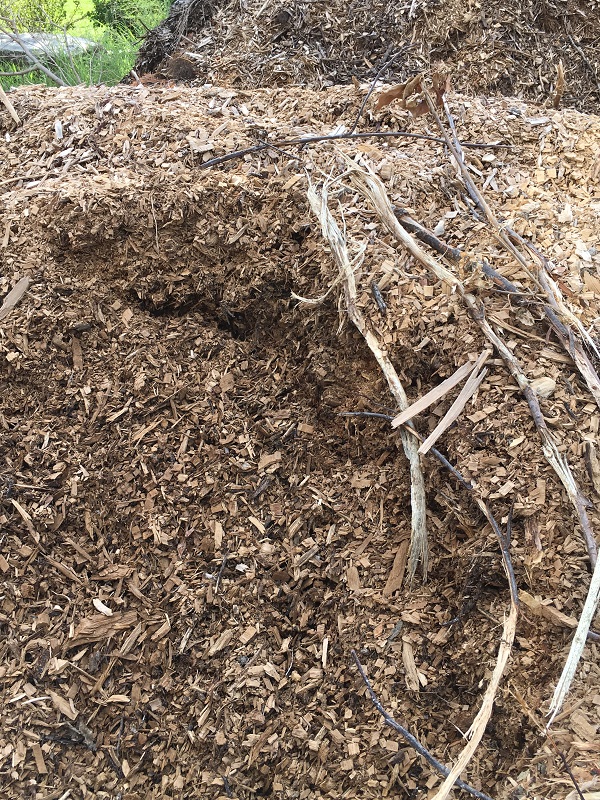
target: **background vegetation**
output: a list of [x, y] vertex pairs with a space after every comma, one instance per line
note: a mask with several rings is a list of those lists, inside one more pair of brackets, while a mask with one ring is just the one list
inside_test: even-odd
[[[48, 54], [42, 59], [51, 72], [65, 84], [74, 85], [79, 83], [112, 85], [119, 82], [133, 67], [138, 47], [146, 31], [153, 28], [167, 15], [170, 3], [165, 0], [70, 0], [0, 0], [0, 35], [5, 32], [54, 34], [60, 37], [70, 36], [83, 37], [96, 45], [86, 53], [72, 56], [67, 52]], [[19, 84], [40, 84], [56, 85], [56, 81], [39, 69], [22, 73], [30, 65], [23, 61], [0, 60], [0, 83], [6, 91]]]

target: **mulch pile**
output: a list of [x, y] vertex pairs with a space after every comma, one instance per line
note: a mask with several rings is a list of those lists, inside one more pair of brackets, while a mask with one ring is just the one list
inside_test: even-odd
[[558, 64], [562, 61], [567, 79], [562, 104], [587, 112], [600, 112], [600, 4], [595, 0], [528, 0], [516, 3], [505, 0], [408, 0], [404, 4], [382, 0], [323, 0], [280, 2], [273, 0], [200, 0], [175, 0], [168, 19], [145, 37], [136, 65], [137, 75], [157, 75], [182, 80], [210, 81], [242, 88], [296, 84], [317, 88], [372, 78], [389, 58], [408, 45], [413, 48], [387, 68], [382, 77], [400, 81], [423, 69], [440, 68], [450, 73], [456, 89], [468, 93], [516, 96], [550, 103], [556, 89]]
[[[410, 531], [410, 480], [398, 434], [380, 419], [339, 416], [346, 411], [396, 412], [384, 379], [362, 338], [348, 323], [338, 284], [317, 307], [297, 303], [290, 293], [316, 299], [335, 283], [337, 270], [307, 200], [308, 184], [344, 174], [342, 152], [371, 165], [393, 201], [466, 255], [458, 264], [447, 263], [475, 294], [529, 377], [556, 385], [541, 407], [586, 497], [598, 500], [598, 407], [535, 305], [519, 306], [480, 273], [482, 259], [525, 290], [529, 280], [473, 211], [442, 143], [404, 139], [355, 140], [260, 152], [204, 169], [207, 160], [258, 141], [351, 127], [368, 86], [317, 90], [299, 88], [246, 90], [213, 87], [21, 88], [10, 96], [23, 124], [16, 127], [2, 108], [0, 180], [2, 296], [25, 275], [32, 285], [2, 322], [0, 609], [0, 782], [3, 798], [18, 798], [363, 798], [432, 796], [440, 777], [389, 729], [369, 701], [349, 652], [355, 648], [386, 708], [445, 764], [458, 755], [493, 669], [509, 597], [497, 540], [470, 496], [436, 460], [424, 459], [431, 555], [427, 583], [407, 585], [403, 560]], [[493, 355], [479, 392], [437, 446], [477, 488], [503, 524], [514, 506], [512, 554], [519, 589], [538, 599], [522, 606], [516, 642], [488, 730], [463, 779], [497, 798], [567, 798], [573, 787], [554, 746], [562, 751], [582, 787], [598, 774], [599, 644], [588, 643], [565, 709], [552, 728], [552, 743], [539, 732], [589, 584], [589, 564], [574, 510], [545, 460], [527, 407], [500, 359]], [[596, 337], [599, 299], [600, 119], [571, 110], [551, 111], [515, 100], [480, 100], [451, 93], [449, 101], [462, 141], [500, 141], [511, 148], [464, 151], [474, 177], [497, 214], [546, 255], [570, 307]], [[459, 298], [401, 250], [344, 177], [330, 188], [332, 213], [344, 227], [351, 252], [364, 243], [366, 256], [357, 276], [359, 306], [399, 372], [411, 402], [419, 398], [487, 345]], [[429, 117], [413, 119], [394, 105], [366, 115], [358, 129], [395, 128], [431, 133]], [[453, 395], [415, 420], [426, 436], [452, 402]], [[388, 307], [384, 315], [370, 291], [375, 280]]]

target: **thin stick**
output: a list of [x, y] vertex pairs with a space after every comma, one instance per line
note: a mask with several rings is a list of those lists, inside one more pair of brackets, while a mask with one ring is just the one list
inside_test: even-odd
[[[537, 248], [510, 228], [501, 228], [494, 214], [468, 172], [451, 113], [445, 99], [444, 106], [453, 137], [453, 144], [444, 128], [429, 93], [425, 89], [425, 95], [431, 112], [434, 116], [437, 124], [460, 168], [463, 179], [471, 196], [485, 215], [499, 240], [508, 252], [514, 256], [527, 273], [544, 292], [551, 307], [576, 328], [581, 336], [596, 353], [600, 355], [593, 340], [589, 335], [581, 322], [565, 305], [560, 288], [551, 277], [548, 270], [549, 262]], [[573, 358], [597, 403], [600, 408], [600, 379], [581, 347], [569, 346], [575, 340], [567, 326], [562, 326], [568, 334], [567, 339], [558, 331], [559, 338], [565, 349]], [[535, 277], [530, 271], [527, 261], [514, 244], [516, 240], [536, 256], [541, 265]]]
[[33, 176], [15, 176], [11, 178], [0, 181], [0, 186], [2, 186], [21, 181], [25, 181], [40, 180], [48, 176], [47, 172], [46, 174], [40, 174]]
[[394, 212], [401, 225], [408, 231], [415, 234], [416, 237], [442, 255], [454, 261], [460, 261], [462, 254], [461, 249], [450, 246], [422, 225], [411, 218], [404, 209], [399, 208], [395, 208]]
[[511, 597], [511, 602], [518, 608], [519, 604], [518, 593], [518, 589], [510, 555], [510, 542], [512, 530], [512, 520], [513, 508], [510, 509], [507, 526], [506, 534], [503, 534], [492, 513], [489, 503], [477, 499], [477, 503], [485, 515], [498, 539], [503, 557], [503, 561], [509, 585]]
[[[357, 293], [354, 273], [347, 249], [345, 238], [329, 210], [327, 203], [327, 190], [324, 186], [319, 196], [311, 182], [308, 191], [308, 197], [311, 207], [320, 220], [323, 237], [330, 243], [332, 253], [342, 276], [348, 317], [362, 335], [380, 367], [386, 379], [391, 392], [401, 410], [408, 407], [408, 400], [398, 375], [388, 356], [382, 349], [376, 336], [368, 326], [357, 304]], [[425, 581], [427, 573], [428, 551], [426, 513], [425, 484], [415, 441], [404, 429], [401, 434], [404, 451], [409, 462], [411, 481], [411, 501], [412, 517], [409, 565], [409, 576], [412, 581], [420, 562]]]
[[560, 710], [568, 693], [587, 640], [587, 635], [590, 629], [600, 598], [600, 560], [598, 560], [593, 573], [585, 602], [563, 671], [555, 689], [548, 712], [550, 717], [546, 728], [549, 729], [554, 719]]
[[[204, 169], [271, 148], [283, 148], [296, 145], [302, 146], [326, 141], [374, 138], [390, 138], [399, 137], [436, 142], [441, 144], [445, 143], [445, 139], [429, 135], [413, 133], [402, 131], [372, 131], [374, 132], [347, 133], [324, 135], [316, 135], [285, 140], [271, 143], [265, 142], [226, 154], [209, 160], [199, 165], [199, 168]], [[476, 143], [462, 142], [462, 147], [477, 149], [512, 149], [512, 146], [500, 143]]]
[[[0, 84], [0, 99], [3, 103], [7, 109], [14, 122], [19, 125], [21, 121], [11, 101], [8, 97], [2, 86]], [[0, 73], [1, 76], [4, 73]]]
[[[531, 273], [527, 261], [512, 243], [507, 235], [501, 228], [492, 210], [483, 196], [477, 188], [467, 169], [461, 148], [465, 146], [456, 139], [454, 143], [443, 126], [432, 98], [424, 84], [422, 86], [424, 96], [430, 111], [438, 126], [448, 148], [454, 157], [459, 168], [466, 187], [473, 200], [485, 215], [492, 227], [497, 237], [508, 251], [512, 254], [534, 283], [538, 284], [536, 277]], [[445, 105], [446, 111], [449, 116], [449, 108]], [[455, 126], [452, 119], [451, 127]]]
[[478, 374], [476, 369], [471, 374], [460, 393], [444, 416], [426, 440], [421, 445], [419, 449], [419, 454], [424, 455], [438, 439], [455, 421], [462, 412], [467, 403], [475, 393], [483, 380], [487, 374], [487, 367]]
[[[437, 771], [445, 777], [450, 774], [450, 769], [440, 762], [405, 728], [401, 725], [386, 711], [372, 687], [370, 682], [355, 650], [350, 651], [362, 679], [366, 687], [373, 705], [382, 716], [386, 724], [400, 734], [413, 748], [418, 753], [425, 758], [428, 763]], [[492, 800], [488, 795], [475, 789], [463, 781], [458, 778], [452, 783], [480, 800]]]
[[460, 367], [448, 378], [443, 381], [408, 407], [394, 418], [392, 422], [392, 427], [395, 428], [408, 421], [439, 401], [456, 386], [471, 374], [473, 371], [478, 372], [490, 351], [484, 351], [481, 355], [476, 363], [468, 361]]
[[26, 68], [19, 70], [0, 72], [0, 77], [7, 77], [20, 76], [28, 74], [37, 70], [37, 67], [31, 66]]
[[[550, 326], [555, 332], [565, 351], [573, 359], [596, 402], [600, 408], [600, 379], [582, 344], [574, 335], [570, 328], [562, 322], [557, 313], [560, 309], [555, 305], [547, 303], [542, 306], [546, 317]], [[487, 264], [483, 264], [483, 273], [512, 293], [518, 293], [518, 288], [507, 279]]]
[[223, 555], [222, 560], [215, 584], [215, 588], [214, 593], [216, 597], [217, 592], [218, 593], [222, 576], [227, 562], [228, 556], [227, 552]]
[[[8, 36], [14, 42], [20, 46], [28, 60], [39, 70], [52, 80], [59, 86], [66, 87], [67, 85], [62, 79], [40, 61], [25, 43], [14, 25], [13, 20], [4, 16], [0, 16], [0, 22], [5, 24], [0, 26], [0, 31]], [[8, 29], [4, 26], [11, 26]]]
[[581, 46], [577, 43], [572, 34], [571, 24], [568, 21], [566, 25], [568, 33], [568, 37], [572, 45], [581, 58], [595, 80], [597, 90], [600, 94], [600, 79], [595, 67], [587, 57]]
[[337, 416], [352, 417], [362, 417], [382, 419], [383, 420], [391, 421], [395, 418], [393, 416], [386, 414], [377, 412], [355, 411], [350, 412], [339, 412]]
[[518, 602], [518, 592], [509, 551], [509, 534], [503, 535], [488, 505], [477, 498], [477, 502], [496, 534], [501, 548], [504, 566], [509, 584], [511, 601], [509, 614], [504, 622], [503, 635], [499, 646], [497, 659], [492, 676], [485, 692], [480, 708], [467, 733], [468, 742], [462, 750], [453, 767], [440, 788], [431, 800], [445, 800], [451, 791], [457, 779], [474, 754], [483, 736], [493, 710], [494, 701], [511, 652], [516, 630], [519, 609]]
[[[596, 355], [600, 358], [600, 353], [593, 339], [588, 333], [578, 317], [573, 314], [566, 305], [560, 288], [550, 275], [550, 262], [532, 243], [517, 233], [511, 227], [505, 227], [506, 233], [511, 239], [523, 245], [538, 259], [540, 266], [538, 277], [545, 293], [550, 307], [576, 328], [582, 338]], [[568, 330], [567, 324], [561, 323], [566, 330]], [[594, 390], [590, 389], [596, 398], [598, 400]], [[600, 380], [596, 374], [596, 384]]]
[[578, 783], [563, 752], [559, 749], [555, 748], [560, 758], [564, 768], [574, 785], [576, 793], [581, 800], [586, 800], [586, 799], [580, 788]]
[[[496, 286], [500, 286], [507, 294], [514, 295], [519, 298], [528, 298], [533, 302], [538, 302], [536, 298], [532, 298], [529, 294], [524, 293], [519, 290], [517, 286], [510, 281], [498, 271], [489, 265], [486, 261], [482, 261], [481, 269], [484, 275], [492, 280]], [[524, 301], [520, 301], [522, 305]]]
[[[462, 474], [456, 469], [440, 451], [433, 447], [429, 451], [447, 470], [451, 472], [454, 476], [466, 489], [471, 490], [474, 488], [472, 484], [464, 478]], [[358, 417], [377, 418], [392, 421], [394, 417], [382, 413], [358, 411], [356, 412], [342, 412], [338, 414], [340, 416], [351, 417], [358, 416]], [[414, 427], [412, 420], [403, 424], [405, 429], [421, 442], [425, 441], [424, 437], [419, 434]]]
[[517, 360], [511, 351], [493, 330], [485, 318], [482, 307], [478, 306], [473, 296], [465, 293], [463, 298], [472, 316], [479, 324], [481, 329], [500, 354], [506, 366], [518, 385], [529, 406], [532, 417], [541, 440], [544, 455], [561, 481], [577, 513], [582, 529], [591, 564], [595, 566], [597, 558], [597, 547], [586, 510], [589, 503], [579, 489], [567, 460], [559, 451], [544, 419], [537, 396], [532, 389]]

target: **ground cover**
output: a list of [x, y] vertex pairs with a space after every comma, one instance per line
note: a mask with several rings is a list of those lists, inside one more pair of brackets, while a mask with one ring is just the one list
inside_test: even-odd
[[[4, 294], [25, 275], [32, 283], [16, 309], [2, 321], [2, 538], [0, 779], [6, 797], [142, 798], [431, 796], [440, 782], [429, 765], [388, 729], [369, 702], [349, 651], [356, 649], [386, 707], [445, 764], [455, 760], [491, 675], [509, 602], [498, 543], [471, 496], [435, 461], [424, 461], [430, 555], [428, 582], [406, 582], [405, 561], [411, 525], [410, 477], [399, 439], [385, 421], [339, 416], [348, 410], [394, 413], [395, 405], [379, 368], [346, 317], [335, 265], [307, 199], [308, 185], [346, 172], [343, 152], [376, 171], [393, 203], [464, 252], [459, 263], [444, 262], [473, 292], [531, 380], [554, 384], [541, 409], [587, 498], [598, 500], [598, 407], [536, 306], [522, 308], [478, 271], [484, 259], [527, 293], [530, 279], [477, 217], [442, 144], [406, 139], [350, 141], [259, 152], [203, 170], [206, 160], [272, 138], [351, 127], [368, 89], [366, 84], [318, 91], [295, 87], [248, 91], [219, 87], [22, 88], [10, 95], [23, 124], [0, 117], [5, 144], [0, 173]], [[568, 703], [553, 729], [552, 745], [539, 731], [590, 581], [588, 560], [574, 509], [543, 456], [532, 419], [501, 359], [493, 354], [480, 390], [438, 446], [490, 502], [502, 526], [513, 507], [512, 557], [523, 601], [515, 646], [483, 742], [463, 778], [495, 798], [566, 798], [573, 787], [554, 746], [562, 751], [581, 786], [593, 781], [598, 760], [598, 643], [587, 645]], [[498, 216], [547, 255], [569, 306], [596, 338], [598, 297], [599, 119], [573, 110], [552, 111], [514, 99], [478, 99], [452, 93], [448, 99], [462, 140], [510, 145], [468, 153], [470, 168]], [[331, 211], [344, 227], [351, 252], [366, 247], [357, 279], [358, 303], [414, 401], [487, 346], [456, 293], [407, 255], [346, 178], [332, 188]], [[432, 119], [370, 105], [359, 128], [431, 133]], [[427, 436], [451, 403], [451, 397], [417, 419], [418, 431]], [[316, 307], [293, 301], [291, 293], [314, 299], [332, 289]], [[371, 291], [375, 280], [388, 308], [384, 314]]]

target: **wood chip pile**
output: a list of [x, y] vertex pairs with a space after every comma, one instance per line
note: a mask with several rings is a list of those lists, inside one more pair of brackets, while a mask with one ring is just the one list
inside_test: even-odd
[[284, 3], [273, 0], [203, 0], [199, 2], [176, 0], [166, 21], [145, 37], [136, 66], [138, 75], [153, 76], [224, 83], [241, 89], [300, 83], [314, 88], [372, 78], [388, 58], [409, 44], [412, 49], [393, 62], [383, 76], [400, 81], [425, 68], [440, 67], [450, 72], [456, 89], [484, 94], [518, 95], [546, 102], [555, 92], [559, 62], [566, 72], [563, 104], [588, 112], [600, 110], [600, 2], [593, 0], [526, 0], [517, 3], [504, 0], [408, 0], [405, 4], [383, 0], [294, 0]]
[[[385, 708], [449, 767], [460, 752], [494, 667], [510, 596], [497, 538], [474, 500], [486, 499], [503, 528], [513, 508], [512, 558], [522, 602], [515, 642], [485, 735], [462, 779], [494, 798], [566, 798], [574, 788], [558, 753], [562, 751], [580, 787], [590, 787], [598, 774], [599, 643], [588, 641], [567, 701], [546, 738], [544, 714], [564, 664], [590, 582], [590, 565], [576, 511], [546, 460], [528, 406], [497, 352], [489, 353], [483, 383], [436, 447], [476, 488], [470, 493], [430, 455], [423, 457], [430, 553], [427, 583], [407, 581], [406, 564], [411, 528], [411, 481], [399, 434], [385, 419], [341, 416], [342, 412], [398, 413], [384, 377], [362, 337], [348, 321], [338, 270], [306, 195], [329, 181], [329, 208], [355, 261], [358, 307], [414, 402], [490, 346], [458, 293], [409, 256], [350, 180], [347, 158], [378, 175], [392, 203], [464, 254], [457, 263], [431, 254], [464, 283], [538, 392], [544, 417], [584, 496], [597, 537], [600, 485], [599, 406], [548, 324], [530, 275], [508, 254], [474, 205], [443, 142], [403, 138], [348, 140], [264, 150], [206, 168], [208, 160], [257, 143], [351, 128], [369, 85], [325, 89], [135, 88], [21, 88], [9, 96], [22, 123], [18, 127], [1, 106], [0, 230], [2, 298], [24, 278], [15, 307], [0, 310], [1, 410], [0, 663], [0, 782], [3, 798], [295, 798], [432, 797], [441, 780], [435, 771], [387, 726], [370, 702], [349, 652], [355, 648]], [[512, 99], [481, 100], [450, 93], [448, 100], [461, 142], [509, 145], [463, 150], [471, 175], [499, 219], [545, 255], [567, 305], [597, 343], [600, 291], [600, 119], [571, 110], [553, 111]], [[431, 116], [414, 119], [395, 105], [363, 115], [358, 131], [398, 129], [440, 137]], [[413, 420], [421, 436], [432, 432], [459, 392], [455, 390]], [[484, 261], [520, 288], [511, 296], [481, 272]], [[314, 306], [291, 297], [321, 298]]]

